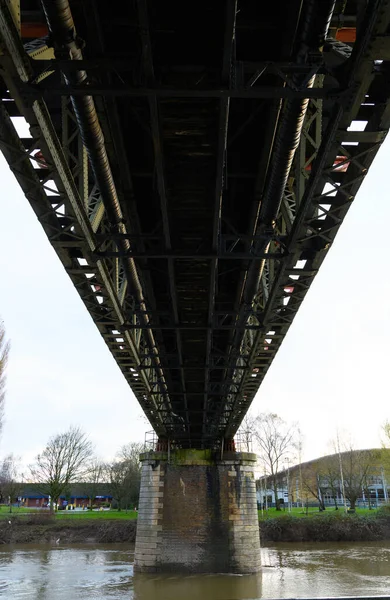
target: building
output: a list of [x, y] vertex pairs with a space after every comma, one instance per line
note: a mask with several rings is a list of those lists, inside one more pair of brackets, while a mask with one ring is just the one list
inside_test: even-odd
[[[368, 450], [351, 450], [329, 455], [290, 467], [289, 465], [277, 474], [277, 497], [280, 505], [288, 506], [318, 506], [322, 507], [346, 505], [351, 506], [377, 506], [388, 502], [390, 497], [390, 449], [370, 449]], [[260, 506], [275, 506], [275, 493], [270, 476], [263, 476], [257, 480], [257, 499]]]
[[[59, 499], [58, 508], [63, 509], [67, 507], [81, 508], [85, 508], [91, 505], [98, 507], [106, 505], [111, 505], [112, 499], [112, 495], [108, 492], [107, 485], [103, 484], [95, 484], [94, 497], [91, 503], [91, 498], [88, 492], [88, 484], [74, 484], [66, 494], [62, 494]], [[37, 484], [27, 484], [21, 487], [20, 494], [15, 500], [22, 506], [33, 508], [47, 508], [49, 505], [49, 494], [41, 492], [41, 487]]]

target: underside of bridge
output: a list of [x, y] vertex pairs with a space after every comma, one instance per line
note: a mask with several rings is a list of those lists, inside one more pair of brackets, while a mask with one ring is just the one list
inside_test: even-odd
[[158, 446], [142, 457], [142, 478], [135, 559], [138, 571], [166, 570], [255, 572], [261, 567], [252, 455], [234, 452], [233, 438], [320, 267], [390, 125], [390, 0], [272, 0], [199, 0], [195, 2], [71, 0], [0, 0], [0, 148], [52, 245], [157, 434]]
[[[231, 442], [318, 270], [389, 128], [390, 2], [383, 0], [299, 0], [263, 2], [252, 0], [199, 0], [195, 2], [68, 0], [0, 0], [1, 74], [0, 147], [53, 246], [119, 366], [160, 439], [160, 447], [216, 449]], [[29, 133], [17, 133], [18, 116], [27, 120]]]

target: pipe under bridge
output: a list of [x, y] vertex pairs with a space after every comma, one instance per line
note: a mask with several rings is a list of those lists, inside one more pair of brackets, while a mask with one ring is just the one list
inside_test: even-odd
[[[47, 236], [160, 440], [155, 449], [141, 456], [142, 474], [134, 568], [139, 571], [256, 572], [261, 568], [253, 454], [234, 452], [233, 438], [322, 263], [390, 126], [390, 0], [276, 0], [267, 3], [248, 0], [223, 0], [188, 2], [83, 0], [0, 0], [0, 148]], [[27, 121], [29, 134], [17, 132], [18, 116]]]

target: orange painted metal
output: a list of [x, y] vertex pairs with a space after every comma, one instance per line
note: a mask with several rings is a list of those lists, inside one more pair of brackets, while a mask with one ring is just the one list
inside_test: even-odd
[[356, 28], [350, 27], [345, 27], [337, 30], [336, 37], [337, 40], [347, 43], [350, 42], [355, 42], [356, 40]]
[[33, 39], [43, 37], [48, 35], [48, 28], [46, 23], [22, 22], [21, 25], [21, 35], [22, 39], [25, 38]]

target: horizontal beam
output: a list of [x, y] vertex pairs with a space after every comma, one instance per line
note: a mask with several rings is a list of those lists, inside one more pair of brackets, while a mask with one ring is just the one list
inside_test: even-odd
[[[203, 390], [202, 392], [197, 392], [187, 391], [188, 397], [197, 396], [204, 396], [204, 394], [208, 394], [212, 395], [216, 397], [226, 397], [226, 395], [235, 396], [240, 395], [240, 392], [211, 392], [207, 390]], [[170, 397], [183, 397], [183, 392], [162, 392], [148, 392], [148, 396], [157, 396], [166, 395]], [[203, 382], [198, 382], [201, 383]], [[199, 411], [202, 412], [204, 411]]]
[[342, 142], [374, 143], [378, 143], [383, 141], [387, 134], [387, 131], [348, 131], [344, 132], [341, 132], [335, 137]]
[[38, 97], [65, 96], [93, 96], [97, 95], [111, 97], [147, 97], [170, 98], [208, 98], [227, 99], [231, 98], [250, 99], [274, 99], [283, 98], [294, 99], [317, 98], [339, 98], [345, 94], [347, 90], [319, 88], [304, 88], [299, 90], [278, 86], [266, 86], [246, 88], [230, 89], [191, 89], [153, 88], [139, 88], [124, 86], [119, 87], [100, 85], [81, 85], [77, 86], [65, 85], [52, 85], [48, 86], [44, 80], [45, 85], [39, 84], [20, 84], [22, 93], [28, 96]]
[[[65, 71], [70, 71], [102, 69], [128, 72], [139, 66], [139, 62], [131, 56], [124, 58], [101, 56], [95, 56], [94, 58], [84, 59], [75, 61], [68, 59], [33, 59], [31, 63], [34, 70], [39, 75], [44, 71], [53, 71], [57, 69]], [[246, 73], [277, 74], [312, 74], [314, 69], [317, 74], [322, 74], [326, 73], [326, 69], [323, 64], [301, 64], [290, 62], [278, 62], [266, 61], [262, 62], [240, 61], [236, 64]], [[159, 69], [162, 73], [166, 72], [185, 73], [202, 73], [206, 71], [210, 73], [219, 72], [217, 69], [213, 69], [210, 65], [172, 65], [160, 66]]]
[[159, 330], [201, 330], [199, 331], [208, 330], [259, 330], [263, 329], [263, 325], [247, 325], [238, 327], [234, 324], [230, 325], [192, 325], [178, 324], [166, 325], [152, 324], [148, 324], [126, 325], [121, 328], [124, 330], [142, 330], [146, 329]]
[[[197, 370], [209, 369], [210, 371], [219, 370], [225, 370], [232, 367], [232, 364], [228, 365], [218, 366], [209, 365], [189, 366], [186, 364], [181, 364], [171, 365], [167, 364], [162, 367], [171, 370], [179, 370], [183, 368], [187, 371], [192, 370], [199, 371]], [[246, 366], [237, 366], [233, 365], [235, 369], [240, 370], [248, 370], [253, 368]], [[137, 365], [137, 370], [150, 369], [150, 365]]]
[[[241, 240], [251, 242], [262, 240], [283, 242], [283, 241], [288, 239], [288, 235], [276, 235], [273, 230], [267, 233], [250, 235], [241, 232], [231, 233], [221, 233], [219, 237], [221, 240], [228, 241], [237, 241]], [[135, 239], [163, 241], [163, 236], [154, 234], [137, 235], [132, 233], [128, 233], [124, 234], [120, 233], [110, 233], [108, 232], [103, 234], [96, 234], [96, 238], [99, 242], [112, 241], [127, 239], [131, 241]], [[177, 238], [181, 240], [194, 239], [199, 239], [199, 236], [190, 235], [186, 236], [181, 235]]]
[[255, 259], [270, 259], [281, 260], [288, 254], [284, 253], [273, 253], [239, 252], [232, 252], [201, 254], [196, 253], [190, 254], [170, 253], [166, 252], [160, 253], [151, 252], [139, 253], [135, 252], [107, 251], [95, 251], [93, 255], [97, 258], [114, 257], [120, 257], [124, 256], [139, 259], [166, 259], [189, 260], [196, 260], [198, 261], [220, 259], [236, 260]]

